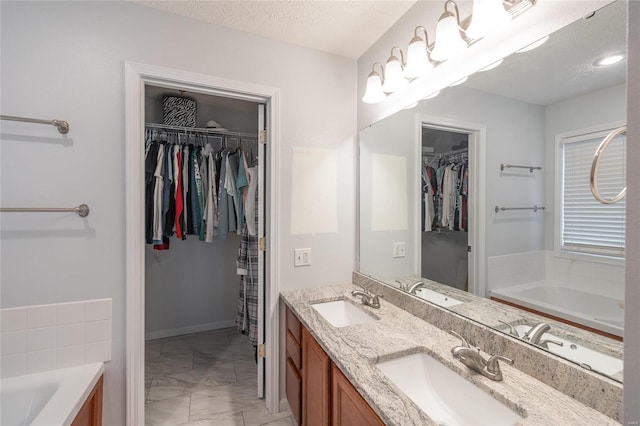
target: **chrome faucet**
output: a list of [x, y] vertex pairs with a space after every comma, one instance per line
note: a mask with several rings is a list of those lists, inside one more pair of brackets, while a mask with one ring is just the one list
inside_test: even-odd
[[461, 336], [452, 330], [450, 333], [461, 339], [461, 345], [453, 347], [451, 350], [453, 357], [459, 360], [466, 366], [472, 370], [477, 372], [490, 379], [496, 381], [502, 381], [503, 377], [498, 360], [513, 364], [513, 360], [500, 355], [492, 355], [489, 359], [485, 360], [480, 353], [480, 350], [471, 348], [467, 341]]
[[427, 288], [427, 286], [421, 281], [417, 281], [417, 282], [411, 285], [408, 290], [408, 293], [416, 295], [415, 294], [417, 293], [415, 293], [418, 288]]
[[551, 339], [542, 339], [543, 335], [552, 328], [546, 323], [539, 323], [533, 327], [523, 335], [523, 340], [527, 341], [535, 345], [548, 349], [548, 343], [559, 345], [557, 346], [563, 346], [563, 342], [558, 341]]
[[380, 308], [379, 296], [371, 293], [366, 289], [363, 288], [363, 290], [354, 290], [350, 293], [355, 297], [360, 296], [363, 304], [371, 307], [376, 309]]

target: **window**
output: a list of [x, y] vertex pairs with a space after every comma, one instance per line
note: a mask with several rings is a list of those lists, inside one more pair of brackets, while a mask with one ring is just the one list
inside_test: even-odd
[[[612, 204], [605, 205], [596, 201], [591, 192], [589, 182], [591, 166], [594, 153], [603, 139], [612, 129], [606, 131], [584, 134], [561, 139], [561, 191], [560, 195], [561, 209], [561, 217], [560, 248], [563, 253], [576, 253], [617, 258], [624, 258], [625, 246], [625, 200]], [[601, 158], [598, 174], [598, 185], [603, 196], [609, 198], [615, 196], [625, 185], [626, 135], [621, 135], [612, 141]]]

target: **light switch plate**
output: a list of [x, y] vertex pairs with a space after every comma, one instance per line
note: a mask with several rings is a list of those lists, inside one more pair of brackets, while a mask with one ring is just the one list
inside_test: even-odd
[[311, 264], [310, 254], [311, 250], [310, 248], [302, 248], [300, 249], [294, 249], [294, 267], [305, 266], [310, 266]]
[[402, 258], [406, 256], [406, 246], [405, 242], [394, 242], [393, 245], [393, 258]]

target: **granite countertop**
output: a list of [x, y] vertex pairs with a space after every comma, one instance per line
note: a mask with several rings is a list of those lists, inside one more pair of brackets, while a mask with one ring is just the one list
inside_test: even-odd
[[[426, 352], [515, 411], [524, 418], [518, 425], [580, 424], [613, 425], [620, 424], [599, 412], [578, 402], [572, 398], [505, 363], [500, 364], [505, 379], [499, 383], [469, 370], [460, 362], [454, 359], [450, 351], [452, 347], [460, 344], [459, 339], [382, 299], [380, 309], [375, 309], [362, 305], [358, 299], [351, 296], [351, 291], [358, 288], [353, 284], [281, 292], [281, 297], [315, 338], [329, 356], [385, 423], [389, 425], [437, 425], [424, 413], [382, 373], [375, 367], [377, 363], [413, 353]], [[380, 320], [341, 328], [332, 327], [310, 304], [341, 299], [349, 300]], [[490, 355], [483, 353], [485, 359]]]

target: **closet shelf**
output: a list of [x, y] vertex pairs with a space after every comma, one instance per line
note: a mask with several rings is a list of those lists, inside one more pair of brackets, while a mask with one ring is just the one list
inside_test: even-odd
[[224, 136], [233, 136], [243, 138], [253, 138], [257, 139], [258, 135], [250, 133], [236, 132], [226, 130], [207, 128], [198, 128], [181, 126], [177, 126], [154, 123], [146, 123], [145, 126], [146, 128], [150, 128], [166, 130], [173, 130], [175, 131], [193, 134], [221, 135]]

